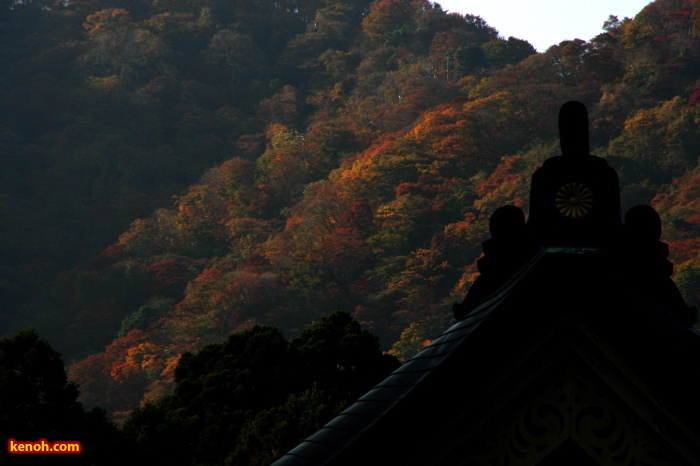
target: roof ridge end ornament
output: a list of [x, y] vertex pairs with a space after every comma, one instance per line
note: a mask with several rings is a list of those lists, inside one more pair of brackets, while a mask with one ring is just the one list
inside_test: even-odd
[[650, 206], [638, 206], [629, 210], [623, 226], [620, 216], [621, 205], [618, 174], [604, 159], [590, 154], [588, 112], [584, 103], [570, 100], [561, 106], [559, 114], [559, 127], [562, 155], [549, 158], [532, 174], [529, 215], [526, 223], [524, 213], [518, 206], [508, 205], [496, 209], [490, 219], [491, 238], [481, 243], [485, 255], [476, 262], [480, 273], [463, 302], [452, 306], [456, 320], [461, 320], [504, 283], [541, 249], [548, 253], [567, 254], [604, 254], [632, 286], [636, 288], [649, 299], [661, 304], [675, 314], [683, 322], [692, 326], [697, 320], [697, 310], [687, 306], [671, 277], [673, 265], [667, 260], [668, 246], [660, 241], [661, 223], [657, 213]]
[[620, 195], [618, 174], [604, 159], [590, 154], [588, 111], [583, 103], [576, 101], [568, 101], [560, 107], [558, 122], [562, 155], [549, 158], [532, 175], [528, 228], [537, 242], [546, 247], [604, 247], [619, 236], [622, 225], [620, 218]]

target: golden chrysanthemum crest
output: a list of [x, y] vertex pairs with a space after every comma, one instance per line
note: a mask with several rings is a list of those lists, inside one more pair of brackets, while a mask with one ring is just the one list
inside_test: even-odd
[[556, 208], [561, 214], [568, 218], [576, 219], [584, 217], [590, 213], [594, 204], [594, 197], [589, 187], [580, 183], [568, 183], [560, 188], [556, 195]]

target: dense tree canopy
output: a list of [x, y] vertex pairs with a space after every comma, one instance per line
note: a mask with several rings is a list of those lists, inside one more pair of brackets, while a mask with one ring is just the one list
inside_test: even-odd
[[[14, 337], [0, 340], [0, 433], [6, 441], [10, 438], [20, 441], [35, 441], [45, 438], [48, 442], [61, 441], [80, 441], [83, 449], [81, 455], [59, 456], [32, 456], [23, 458], [27, 464], [37, 465], [50, 464], [121, 464], [124, 459], [124, 448], [127, 444], [121, 437], [116, 427], [106, 419], [104, 411], [96, 408], [86, 412], [77, 400], [78, 390], [75, 384], [67, 381], [67, 377], [61, 356], [44, 340], [40, 338], [32, 328], [20, 330]], [[9, 460], [8, 450], [4, 448], [1, 454], [4, 462]]]
[[125, 436], [136, 440], [138, 455], [145, 460], [166, 464], [204, 464], [238, 464], [267, 465], [319, 428], [341, 409], [399, 366], [397, 359], [381, 353], [377, 338], [359, 326], [349, 314], [337, 311], [321, 319], [288, 343], [277, 329], [267, 326], [259, 326], [231, 335], [221, 343], [207, 345], [195, 354], [184, 352], [175, 369], [175, 387], [173, 393], [156, 403], [149, 403], [135, 410], [123, 425]]

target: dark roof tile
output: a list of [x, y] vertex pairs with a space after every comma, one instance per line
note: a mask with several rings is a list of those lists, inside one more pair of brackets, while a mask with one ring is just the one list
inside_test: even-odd
[[[367, 414], [363, 412], [363, 408], [368, 406], [364, 403], [355, 403], [348, 408], [327, 424], [321, 430], [325, 429], [327, 427], [355, 432], [361, 432], [365, 430], [367, 426], [374, 422], [378, 417], [378, 416]], [[384, 401], [383, 406], [376, 405], [374, 409], [381, 409], [381, 407], [387, 407], [392, 404]], [[374, 412], [378, 414], [382, 412], [378, 410]]]
[[400, 367], [395, 373], [405, 373], [410, 372], [412, 373], [421, 372], [432, 369], [441, 363], [443, 359], [441, 356], [428, 356], [426, 357], [414, 358], [410, 360]]
[[381, 401], [394, 401], [399, 399], [409, 391], [412, 386], [378, 386], [374, 388], [361, 397], [358, 402], [366, 401], [370, 402]]
[[306, 439], [307, 442], [322, 444], [330, 446], [334, 446], [343, 445], [348, 440], [355, 435], [355, 432], [353, 431], [325, 426], [324, 428], [318, 431]]

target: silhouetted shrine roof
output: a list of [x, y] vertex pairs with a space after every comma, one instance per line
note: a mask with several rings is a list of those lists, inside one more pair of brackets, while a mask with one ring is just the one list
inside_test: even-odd
[[324, 464], [360, 435], [366, 431], [398, 403], [436, 368], [442, 364], [472, 333], [504, 299], [517, 284], [545, 254], [543, 249], [537, 254], [510, 280], [490, 298], [471, 312], [467, 317], [453, 325], [423, 350], [404, 364], [318, 431], [274, 464], [279, 466], [290, 465], [307, 465]]
[[[356, 458], [358, 445], [390, 444], [407, 433], [394, 431], [406, 423], [415, 422], [413, 429], [429, 429], [424, 433], [415, 435], [415, 454], [420, 454], [420, 442], [432, 429], [439, 430], [449, 423], [450, 402], [459, 403], [481, 396], [491, 383], [486, 377], [478, 377], [489, 364], [499, 365], [530, 351], [528, 344], [545, 345], [544, 340], [559, 338], [562, 346], [584, 333], [606, 343], [619, 358], [618, 364], [643, 376], [644, 383], [649, 383], [652, 391], [672, 405], [673, 399], [700, 389], [700, 384], [690, 382], [689, 371], [683, 369], [690, 359], [700, 359], [700, 335], [667, 310], [648, 302], [607, 266], [607, 258], [596, 248], [542, 248], [508, 281], [422, 351], [274, 464], [276, 466], [334, 464], [353, 464]], [[410, 451], [393, 451], [393, 458], [412, 464], [410, 448], [399, 442], [400, 447]], [[668, 395], [658, 381], [663, 379], [678, 389]], [[575, 271], [568, 274], [554, 275], [560, 269]], [[551, 286], [560, 288], [553, 293], [542, 293]], [[662, 355], [653, 354], [661, 347], [665, 348]], [[462, 384], [471, 390], [457, 389]], [[538, 302], [532, 299], [540, 295], [542, 299]], [[391, 425], [392, 432], [387, 433], [387, 425]], [[610, 300], [612, 290], [617, 296]]]
[[[632, 416], [656, 443], [656, 453], [671, 459], [662, 464], [700, 465], [700, 407], [695, 401], [700, 385], [690, 364], [700, 360], [700, 335], [690, 326], [697, 322], [697, 309], [687, 306], [671, 277], [673, 266], [667, 259], [669, 246], [660, 241], [661, 220], [650, 206], [636, 206], [628, 211], [622, 224], [617, 173], [603, 159], [588, 155], [587, 112], [582, 103], [568, 102], [559, 114], [563, 156], [549, 158], [532, 176], [529, 218], [516, 206], [502, 206], [492, 214], [490, 224], [491, 238], [483, 243], [484, 257], [477, 262], [480, 273], [463, 302], [453, 307], [457, 322], [431, 344], [277, 462], [275, 466], [385, 464], [450, 465], [464, 460], [461, 450], [468, 439], [471, 454], [482, 446], [481, 429], [487, 425], [501, 437], [496, 425], [512, 415], [504, 406], [519, 401], [529, 407], [537, 383], [552, 384], [563, 377], [595, 399], [611, 400], [623, 417]], [[531, 394], [521, 400], [520, 390]], [[647, 453], [637, 453], [636, 461]]]

